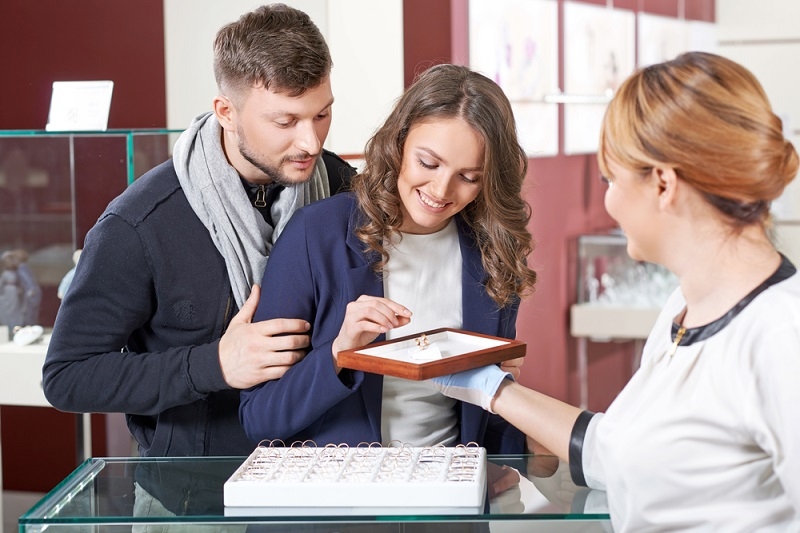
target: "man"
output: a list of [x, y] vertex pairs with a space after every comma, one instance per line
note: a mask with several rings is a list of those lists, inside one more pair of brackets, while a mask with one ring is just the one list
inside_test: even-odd
[[307, 322], [290, 318], [250, 323], [260, 295], [258, 287], [272, 244], [296, 208], [335, 192], [354, 169], [322, 148], [329, 130], [333, 100], [330, 82], [331, 58], [322, 34], [305, 13], [281, 4], [263, 6], [222, 28], [216, 36], [214, 67], [219, 94], [213, 101], [213, 112], [198, 116], [176, 142], [173, 158], [141, 177], [109, 205], [87, 237], [76, 272], [57, 317], [42, 375], [46, 398], [58, 409], [77, 412], [123, 412], [143, 456], [246, 455], [253, 450], [238, 421], [239, 390], [279, 377], [303, 356], [309, 341]]

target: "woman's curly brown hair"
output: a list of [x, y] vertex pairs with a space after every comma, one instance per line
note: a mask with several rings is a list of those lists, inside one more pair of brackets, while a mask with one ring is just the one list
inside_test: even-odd
[[473, 231], [488, 278], [485, 283], [488, 294], [501, 308], [532, 292], [536, 279], [536, 272], [526, 266], [526, 259], [535, 246], [527, 226], [531, 213], [530, 205], [522, 198], [522, 187], [527, 171], [527, 158], [517, 139], [515, 123], [510, 103], [499, 86], [486, 77], [463, 66], [445, 64], [432, 67], [423, 73], [399, 100], [382, 127], [370, 139], [365, 150], [365, 164], [362, 172], [353, 178], [352, 189], [367, 220], [355, 233], [368, 249], [380, 253], [381, 260], [373, 266], [379, 273], [390, 259], [384, 243], [394, 233], [398, 233], [403, 221], [397, 182], [402, 163], [405, 141], [412, 126], [418, 123], [447, 118], [460, 118], [473, 127], [484, 140], [484, 152], [480, 194], [459, 214]]

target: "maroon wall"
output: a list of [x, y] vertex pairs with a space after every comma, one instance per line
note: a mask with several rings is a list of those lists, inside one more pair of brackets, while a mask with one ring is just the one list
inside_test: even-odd
[[[0, 129], [42, 129], [46, 126], [53, 81], [94, 80], [113, 80], [114, 86], [108, 124], [108, 129], [163, 128], [166, 124], [166, 108], [163, 0], [137, 0], [133, 2], [98, 0], [4, 0], [0, 20], [0, 62], [4, 73], [0, 93], [6, 103], [0, 118]], [[120, 176], [120, 161], [125, 159], [126, 144], [118, 139], [106, 141], [93, 140], [76, 147], [76, 190], [77, 239], [80, 246], [86, 232], [112, 198], [119, 194], [127, 184], [125, 175]]]
[[137, 0], [133, 2], [98, 0], [3, 0], [0, 30], [0, 62], [3, 70], [3, 82], [0, 89], [5, 104], [0, 120], [0, 129], [42, 129], [46, 124], [53, 81], [88, 80], [111, 80], [115, 83], [108, 128], [139, 128], [162, 127], [166, 125], [166, 106], [163, 27], [163, 9], [161, 0]]
[[[165, 127], [166, 123], [166, 99], [162, 0], [138, 0], [131, 2], [100, 0], [3, 0], [0, 9], [0, 67], [3, 73], [0, 85], [0, 101], [4, 102], [0, 120], [0, 129], [43, 129], [46, 123], [53, 81], [109, 79], [115, 82], [108, 126], [112, 129]], [[5, 406], [0, 414], [2, 425], [3, 486], [8, 490], [49, 491], [75, 467], [75, 416], [51, 409]], [[103, 149], [104, 157], [93, 157], [93, 151], [102, 148], [96, 143], [91, 147], [76, 146], [76, 203], [78, 207], [78, 244], [111, 199], [125, 187], [126, 179], [119, 179], [119, 157], [124, 158], [124, 143], [118, 157], [109, 160], [109, 149]], [[104, 417], [93, 415], [94, 455], [103, 455], [105, 448]], [[36, 471], [30, 466], [48, 457], [46, 468]]]
[[434, 64], [451, 62], [452, 52], [450, 5], [449, 0], [404, 0], [403, 5], [404, 35], [404, 82], [406, 87], [412, 83], [415, 76]]
[[[576, 341], [569, 334], [569, 306], [576, 301], [573, 256], [577, 237], [582, 234], [601, 232], [616, 226], [603, 209], [604, 189], [601, 185], [594, 155], [560, 156], [530, 159], [526, 196], [534, 211], [530, 227], [538, 245], [529, 259], [540, 275], [535, 294], [523, 302], [517, 324], [518, 338], [529, 343], [521, 382], [558, 398], [577, 404], [579, 391], [576, 376]], [[468, 58], [468, 0], [405, 0], [404, 18], [406, 83], [420, 69], [445, 57], [454, 62], [466, 62]], [[633, 347], [630, 343], [589, 343], [590, 409], [604, 410], [630, 377]], [[714, 0], [613, 0], [613, 7], [678, 18], [683, 3], [685, 18], [714, 22]], [[563, 27], [560, 28], [560, 62], [563, 67]], [[563, 131], [563, 106], [559, 106], [560, 131]], [[607, 0], [586, 0], [586, 3], [608, 5]], [[443, 43], [444, 36], [451, 36], [451, 44]], [[558, 0], [561, 14], [565, 0]], [[563, 135], [559, 143], [563, 151]]]

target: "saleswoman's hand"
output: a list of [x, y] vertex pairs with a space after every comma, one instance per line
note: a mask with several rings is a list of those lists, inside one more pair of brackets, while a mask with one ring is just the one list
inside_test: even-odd
[[339, 371], [337, 356], [340, 351], [361, 347], [371, 342], [379, 335], [391, 329], [409, 324], [412, 313], [405, 307], [391, 300], [385, 298], [362, 295], [355, 301], [351, 302], [347, 305], [345, 317], [338, 336], [333, 342], [332, 347], [334, 362], [337, 372]]
[[435, 377], [429, 380], [439, 392], [451, 398], [477, 405], [492, 413], [492, 401], [502, 383], [506, 379], [514, 380], [510, 373], [503, 371], [496, 364], [452, 374]]

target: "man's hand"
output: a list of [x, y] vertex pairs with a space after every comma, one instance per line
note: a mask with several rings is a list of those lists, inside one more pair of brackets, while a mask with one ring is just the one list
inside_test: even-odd
[[519, 471], [507, 465], [501, 466], [491, 462], [487, 462], [487, 486], [489, 497], [494, 498], [498, 495], [503, 493], [514, 487], [518, 487], [520, 479]]
[[229, 386], [238, 389], [245, 389], [263, 382], [279, 378], [293, 365], [303, 358], [309, 345], [309, 337], [306, 333], [311, 326], [307, 321], [299, 319], [275, 319], [252, 323], [260, 296], [260, 286], [254, 285], [250, 295], [238, 313], [233, 318], [227, 330], [219, 341], [219, 359], [224, 379]]
[[519, 471], [514, 468], [507, 465], [499, 465], [491, 462], [487, 462], [486, 468], [488, 497], [492, 506], [497, 508], [497, 512], [504, 514], [519, 514], [525, 511], [525, 504], [521, 501], [522, 493], [520, 487], [521, 477]]

